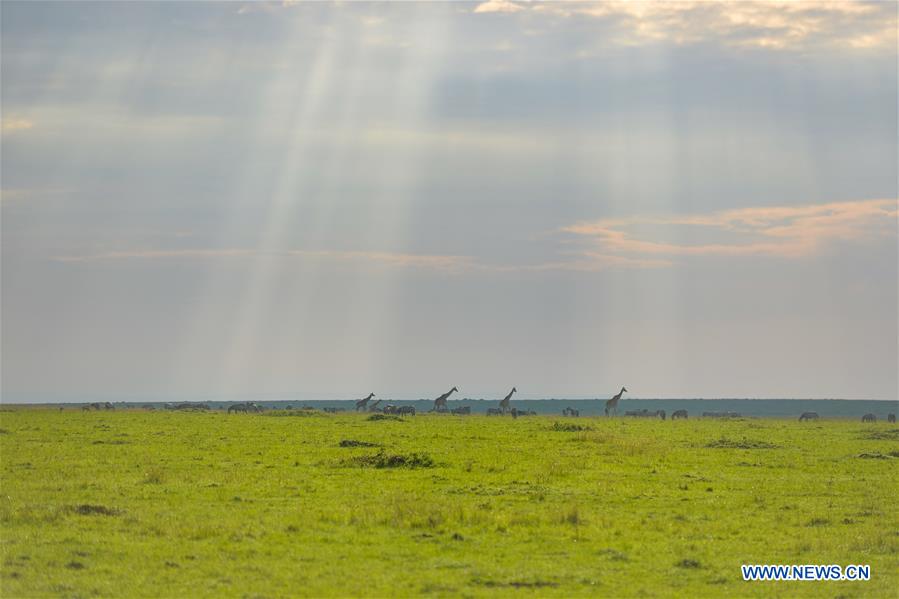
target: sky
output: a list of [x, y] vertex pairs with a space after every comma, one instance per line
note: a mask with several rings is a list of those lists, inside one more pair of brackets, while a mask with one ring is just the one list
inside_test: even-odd
[[892, 2], [544, 3], [494, 0], [480, 3], [40, 3], [5, 1], [0, 5], [2, 73], [2, 347], [2, 400], [204, 397], [280, 394], [298, 398], [429, 398], [457, 385], [461, 397], [502, 398], [514, 384], [522, 398], [608, 398], [624, 385], [634, 398], [703, 397], [897, 399], [897, 4]]

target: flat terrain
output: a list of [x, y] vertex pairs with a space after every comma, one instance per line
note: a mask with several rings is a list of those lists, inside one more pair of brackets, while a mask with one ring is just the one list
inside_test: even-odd
[[[806, 423], [782, 420], [676, 421], [582, 418], [421, 415], [401, 420], [369, 420], [367, 414], [304, 415], [147, 412], [137, 411], [92, 412], [6, 409], [0, 415], [2, 597], [169, 596], [576, 596], [897, 597], [899, 575], [899, 427], [837, 420]], [[739, 567], [743, 563], [871, 564], [871, 582], [743, 582]]]

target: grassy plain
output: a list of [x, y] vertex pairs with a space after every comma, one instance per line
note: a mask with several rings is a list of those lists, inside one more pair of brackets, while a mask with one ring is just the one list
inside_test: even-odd
[[[899, 576], [899, 427], [843, 421], [658, 421], [594, 418], [566, 419], [540, 416], [521, 419], [435, 415], [373, 421], [355, 414], [293, 416], [125, 411], [92, 412], [21, 409], [0, 413], [0, 593], [3, 597], [196, 596], [482, 596], [897, 597]], [[742, 563], [871, 564], [871, 582], [743, 582], [739, 569]]]

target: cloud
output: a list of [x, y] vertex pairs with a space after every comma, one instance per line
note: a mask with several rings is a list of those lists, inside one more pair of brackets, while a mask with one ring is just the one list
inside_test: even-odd
[[[836, 242], [862, 243], [870, 239], [883, 239], [897, 234], [898, 201], [894, 199], [867, 200], [796, 206], [742, 208], [703, 214], [668, 216], [639, 215], [572, 224], [555, 232], [565, 235], [557, 252], [558, 258], [522, 264], [493, 263], [470, 256], [373, 251], [317, 250], [270, 250], [251, 248], [191, 249], [146, 249], [54, 256], [54, 261], [72, 263], [123, 260], [263, 258], [317, 260], [441, 271], [451, 273], [472, 272], [517, 273], [558, 271], [567, 272], [594, 272], [610, 270], [674, 267], [680, 259], [691, 257], [764, 257], [799, 258], [818, 254], [826, 245]], [[690, 243], [669, 242], [670, 237], [689, 239]], [[561, 249], [585, 242], [587, 248]]]
[[521, 11], [526, 9], [522, 5], [506, 0], [490, 0], [481, 3], [472, 11], [475, 13], [512, 13]]
[[[667, 260], [687, 256], [773, 256], [794, 258], [812, 255], [819, 252], [826, 244], [839, 241], [860, 243], [867, 240], [895, 236], [897, 231], [897, 199], [874, 199], [801, 206], [763, 207], [728, 210], [709, 214], [666, 217], [640, 216], [617, 219], [606, 219], [564, 227], [561, 232], [587, 239], [600, 253], [631, 257], [655, 257]], [[653, 229], [666, 236], [675, 235], [697, 239], [712, 235], [720, 239], [713, 243], [677, 243], [648, 239], [646, 234], [634, 233], [638, 229]]]
[[735, 2], [687, 1], [683, 2], [621, 1], [612, 0], [605, 2], [558, 2], [534, 4], [527, 9], [550, 17], [598, 19], [613, 23], [618, 31], [614, 41], [626, 45], [636, 45], [651, 42], [671, 42], [680, 45], [717, 41], [729, 46], [744, 46], [776, 49], [799, 48], [814, 45], [829, 45], [852, 48], [895, 48], [897, 21], [895, 4], [886, 2], [776, 1], [745, 1]]
[[34, 123], [30, 120], [23, 118], [10, 117], [2, 120], [2, 133], [5, 134], [32, 129], [34, 127]]

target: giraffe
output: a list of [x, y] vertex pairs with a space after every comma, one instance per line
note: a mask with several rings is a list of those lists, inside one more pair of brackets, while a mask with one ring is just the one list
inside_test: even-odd
[[383, 401], [381, 399], [377, 399], [372, 405], [368, 407], [368, 411], [371, 412], [377, 412], [380, 410], [376, 407]]
[[451, 390], [443, 394], [434, 400], [434, 406], [431, 411], [443, 412], [447, 412], [447, 400], [452, 393], [459, 390], [454, 386]]
[[506, 414], [510, 409], [510, 403], [512, 395], [517, 392], [517, 388], [513, 387], [509, 394], [502, 400], [501, 400], [499, 408], [502, 414]]
[[628, 390], [623, 386], [619, 392], [609, 400], [605, 402], [605, 412], [606, 416], [610, 416], [610, 412], [614, 412], [617, 416], [617, 409], [618, 403], [621, 398], [622, 394]]
[[370, 393], [366, 398], [355, 401], [355, 406], [357, 413], [360, 409], [366, 411], [368, 404], [375, 395], [374, 393]]

